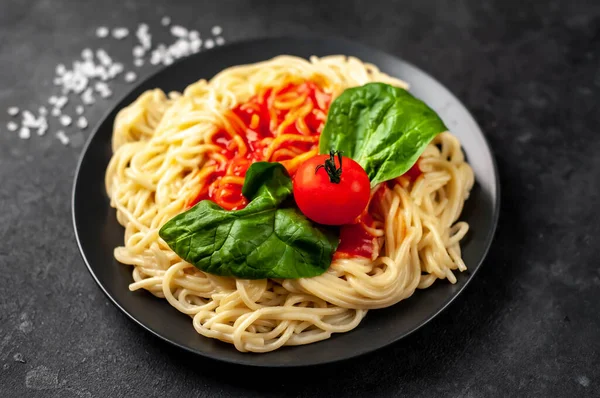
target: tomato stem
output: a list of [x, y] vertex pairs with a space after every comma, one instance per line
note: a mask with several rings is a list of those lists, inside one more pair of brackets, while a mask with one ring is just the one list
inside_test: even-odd
[[[327, 173], [329, 177], [331, 183], [339, 184], [341, 180], [342, 168], [342, 153], [339, 151], [330, 150], [330, 158], [325, 160], [324, 164], [318, 165], [315, 170], [315, 175], [319, 169], [323, 167]], [[337, 154], [339, 161], [339, 168], [336, 168], [335, 161], [335, 155]]]

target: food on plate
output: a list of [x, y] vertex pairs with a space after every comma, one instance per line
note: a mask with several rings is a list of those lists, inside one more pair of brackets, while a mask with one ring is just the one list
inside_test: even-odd
[[459, 218], [474, 183], [474, 172], [465, 160], [459, 140], [450, 132], [436, 112], [409, 92], [408, 84], [357, 58], [340, 55], [306, 59], [285, 55], [257, 63], [227, 68], [209, 80], [198, 80], [179, 92], [164, 93], [161, 89], [148, 90], [116, 116], [112, 140], [113, 155], [106, 171], [106, 189], [120, 225], [125, 227], [124, 245], [114, 250], [116, 260], [133, 267], [131, 290], [145, 289], [192, 318], [192, 325], [200, 335], [230, 343], [241, 352], [269, 352], [286, 345], [301, 345], [316, 342], [356, 328], [369, 310], [388, 307], [411, 296], [418, 289], [429, 288], [438, 278], [456, 283], [456, 272], [466, 271], [459, 245], [470, 227]]

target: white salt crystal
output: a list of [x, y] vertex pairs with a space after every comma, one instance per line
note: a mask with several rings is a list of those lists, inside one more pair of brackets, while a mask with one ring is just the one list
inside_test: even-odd
[[90, 48], [86, 48], [82, 51], [81, 55], [84, 60], [92, 60], [94, 56], [93, 52]]
[[168, 26], [171, 22], [171, 21], [170, 17], [166, 16], [163, 16], [161, 20], [161, 24], [164, 26]]
[[57, 117], [61, 114], [61, 110], [58, 108], [53, 108], [51, 112], [51, 115], [55, 117]]
[[143, 57], [145, 53], [145, 51], [143, 47], [139, 45], [137, 46], [135, 46], [132, 51], [134, 57], [139, 58]]
[[76, 106], [75, 110], [78, 115], [80, 115], [84, 113], [84, 107], [81, 105], [77, 105], [79, 106]]
[[187, 36], [188, 32], [187, 29], [181, 26], [177, 25], [171, 27], [170, 31], [173, 36], [179, 37], [183, 37]]
[[143, 66], [144, 62], [145, 61], [141, 58], [138, 58], [134, 60], [134, 64], [136, 67], [140, 67]]
[[29, 139], [31, 135], [29, 128], [23, 126], [19, 131], [19, 138], [24, 139]]
[[61, 125], [65, 126], [65, 127], [70, 125], [72, 123], [72, 119], [70, 116], [66, 115], [61, 115], [59, 120], [61, 124]]
[[215, 43], [220, 46], [224, 44], [225, 44], [225, 39], [222, 37], [218, 37], [215, 39]]
[[114, 39], [120, 40], [128, 36], [129, 35], [129, 31], [127, 28], [123, 27], [117, 27], [119, 28], [114, 28], [112, 31], [112, 35]]
[[16, 131], [18, 128], [18, 127], [17, 123], [11, 121], [7, 123], [7, 129], [12, 132]]
[[66, 68], [64, 64], [58, 64], [55, 69], [55, 73], [58, 75], [62, 75], [66, 72]]
[[39, 114], [43, 116], [47, 115], [48, 112], [46, 107], [42, 106], [40, 106], [38, 110]]
[[197, 30], [193, 30], [189, 32], [188, 38], [191, 40], [196, 40], [200, 38], [200, 35], [198, 31]]
[[77, 121], [76, 124], [78, 128], [83, 129], [87, 128], [88, 124], [88, 122], [86, 118], [82, 116], [80, 116]]
[[136, 80], [137, 79], [137, 75], [132, 71], [130, 71], [125, 74], [125, 81], [129, 83], [130, 83]]
[[214, 47], [214, 41], [211, 39], [206, 39], [205, 42], [205, 48], [210, 49]]
[[90, 105], [94, 103], [95, 101], [94, 97], [93, 96], [93, 92], [91, 87], [88, 87], [83, 93], [81, 96], [82, 102], [86, 105]]
[[15, 116], [19, 114], [19, 108], [17, 107], [10, 107], [7, 109], [7, 113], [11, 116]]
[[60, 140], [63, 145], [68, 145], [70, 141], [68, 136], [61, 130], [56, 133], [56, 137]]
[[213, 26], [212, 30], [211, 31], [214, 36], [218, 36], [222, 33], [222, 29], [221, 27], [217, 25], [218, 26]]
[[96, 29], [96, 36], [100, 38], [104, 38], [108, 36], [109, 32], [109, 30], [107, 27], [101, 26]]

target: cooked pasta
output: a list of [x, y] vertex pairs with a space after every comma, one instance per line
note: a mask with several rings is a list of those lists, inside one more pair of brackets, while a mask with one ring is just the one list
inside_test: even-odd
[[[313, 343], [356, 328], [369, 310], [387, 307], [408, 298], [418, 289], [425, 289], [441, 278], [455, 284], [457, 271], [466, 271], [459, 245], [470, 226], [458, 220], [474, 182], [472, 169], [465, 160], [458, 139], [448, 131], [437, 135], [420, 155], [417, 173], [408, 173], [371, 188], [369, 211], [372, 222], [362, 226], [374, 239], [375, 245], [370, 256], [336, 255], [327, 271], [316, 277], [292, 279], [239, 279], [206, 273], [180, 258], [159, 236], [159, 229], [169, 220], [202, 200], [212, 200], [227, 210], [243, 208], [247, 202], [241, 192], [244, 181], [243, 173], [250, 163], [261, 160], [281, 162], [292, 175], [300, 163], [317, 152], [319, 139], [330, 103], [346, 89], [372, 82], [381, 82], [408, 89], [408, 84], [383, 73], [375, 66], [352, 57], [341, 56], [313, 57], [307, 60], [291, 56], [280, 56], [263, 62], [227, 68], [209, 80], [200, 80], [190, 85], [182, 92], [165, 93], [159, 89], [147, 91], [130, 105], [120, 111], [115, 121], [112, 145], [114, 153], [106, 172], [106, 189], [119, 222], [125, 228], [124, 245], [115, 249], [114, 254], [118, 262], [132, 266], [131, 291], [143, 289], [167, 301], [179, 311], [191, 317], [193, 326], [199, 334], [233, 344], [237, 350], [244, 352], [269, 352], [284, 346]], [[261, 124], [273, 134], [255, 137]]]

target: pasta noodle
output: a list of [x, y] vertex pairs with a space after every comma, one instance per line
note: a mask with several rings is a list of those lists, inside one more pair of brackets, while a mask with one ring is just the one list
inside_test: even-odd
[[[179, 311], [191, 317], [193, 326], [199, 334], [233, 344], [238, 351], [269, 352], [286, 345], [308, 344], [329, 338], [332, 334], [350, 331], [359, 324], [369, 310], [387, 307], [408, 298], [418, 289], [429, 288], [438, 278], [456, 283], [455, 271], [467, 270], [461, 256], [460, 242], [468, 231], [468, 223], [457, 221], [474, 182], [472, 169], [465, 160], [458, 139], [449, 132], [438, 134], [419, 159], [420, 177], [413, 179], [403, 176], [372, 189], [372, 225], [365, 227], [379, 242], [376, 258], [335, 258], [327, 272], [317, 277], [285, 280], [244, 280], [207, 274], [179, 258], [157, 234], [163, 224], [201, 199], [213, 199], [227, 209], [235, 209], [245, 205], [241, 190], [244, 178], [237, 175], [224, 147], [238, 154], [250, 153], [250, 143], [241, 134], [249, 126], [255, 129], [261, 121], [253, 117], [246, 121], [232, 113], [234, 109], [257, 107], [261, 96], [273, 95], [272, 107], [283, 116], [274, 136], [255, 141], [264, 160], [282, 162], [291, 172], [305, 159], [315, 154], [318, 143], [317, 121], [311, 124], [310, 113], [322, 121], [330, 101], [347, 88], [377, 81], [408, 89], [408, 84], [381, 72], [377, 67], [352, 57], [341, 56], [313, 57], [307, 60], [291, 56], [280, 56], [260, 63], [230, 67], [209, 80], [198, 80], [181, 92], [165, 93], [158, 89], [148, 91], [119, 113], [115, 121], [112, 143], [114, 153], [106, 172], [106, 188], [119, 223], [125, 227], [124, 246], [115, 248], [114, 257], [121, 263], [133, 266], [131, 291], [143, 289], [167, 301]], [[304, 84], [314, 84], [317, 94], [312, 97], [300, 89], [288, 93], [282, 87], [300, 87]]]

